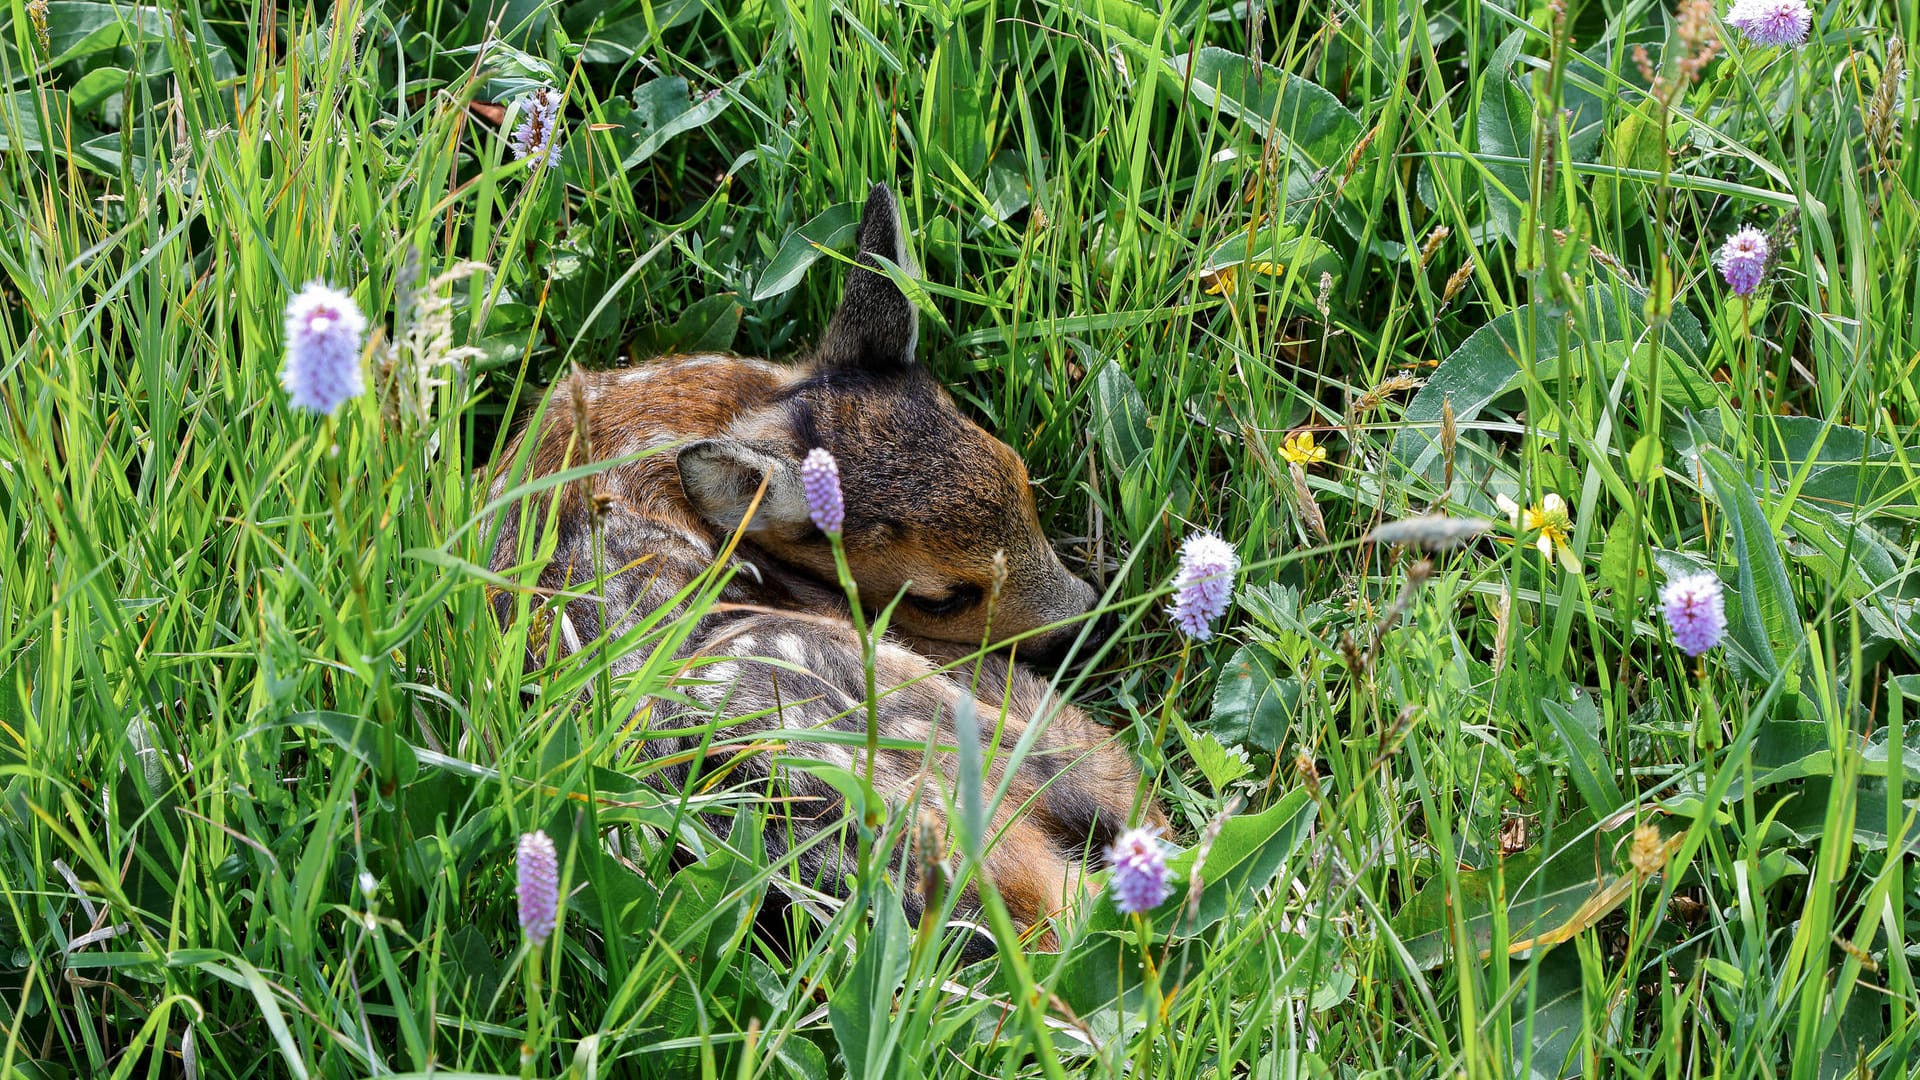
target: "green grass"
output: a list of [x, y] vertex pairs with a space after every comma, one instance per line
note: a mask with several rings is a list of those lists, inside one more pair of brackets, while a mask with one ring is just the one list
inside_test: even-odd
[[[0, 13], [0, 971], [0, 1068], [28, 1076], [335, 1076], [438, 1071], [549, 1076], [1900, 1076], [1914, 1048], [1919, 914], [1904, 725], [1920, 695], [1915, 542], [1920, 476], [1906, 440], [1920, 410], [1915, 105], [1897, 75], [1920, 38], [1916, 4], [1829, 0], [1799, 51], [1729, 46], [1686, 83], [1675, 14], [1651, 2], [1263, 4], [1073, 0], [807, 4], [559, 3], [279, 6], [53, 2], [42, 39], [29, 3]], [[682, 799], [649, 788], [621, 706], [665, 685], [665, 663], [579, 705], [600, 670], [579, 663], [521, 693], [527, 619], [499, 628], [488, 604], [486, 481], [508, 428], [568, 363], [614, 366], [678, 347], [786, 355], [818, 336], [839, 290], [846, 220], [871, 180], [896, 186], [924, 274], [922, 358], [1030, 462], [1050, 530], [1130, 621], [1076, 699], [1125, 730], [1189, 848], [1215, 825], [1196, 922], [1129, 923], [1092, 904], [1056, 954], [970, 968], [904, 923], [884, 886], [845, 908], [765, 909], [764, 801], [738, 790]], [[278, 382], [285, 300], [315, 277], [352, 291], [379, 334], [443, 310], [461, 355], [408, 393], [386, 380], [328, 422], [289, 410]], [[1162, 614], [1179, 539], [1202, 526], [1233, 541], [1248, 567], [1222, 635], [1189, 648]], [[556, 837], [572, 891], [555, 941], [530, 952], [514, 924], [512, 850], [535, 827]], [[1733, 629], [1725, 647], [1688, 662], [1659, 625], [1654, 589], [1688, 567], [1722, 575]], [[540, 83], [566, 87], [564, 163], [540, 174], [511, 159], [496, 111]], [[1432, 512], [1498, 520], [1488, 536], [1431, 556], [1362, 539], [1380, 522]], [[1711, 254], [1742, 223], [1768, 230], [1779, 257], [1756, 298], [1730, 295]], [[1494, 506], [1566, 498], [1578, 573], [1545, 560]], [[661, 619], [626, 644], [668, 657], [682, 625]], [[1329, 456], [1294, 469], [1282, 443], [1304, 429]], [[698, 807], [735, 813], [731, 842]], [[1634, 47], [1665, 77], [1651, 95]]]

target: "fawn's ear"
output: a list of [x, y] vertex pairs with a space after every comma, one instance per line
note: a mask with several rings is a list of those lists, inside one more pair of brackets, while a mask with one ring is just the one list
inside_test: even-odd
[[[772, 533], [790, 534], [811, 528], [797, 463], [729, 438], [717, 438], [692, 442], [679, 451], [677, 462], [683, 491], [696, 512], [712, 525], [728, 531], [736, 530], [752, 508], [752, 517], [745, 530], [749, 535]], [[760, 500], [757, 508], [752, 507], [757, 494]]]
[[916, 307], [878, 267], [876, 254], [911, 273], [897, 206], [888, 186], [876, 183], [869, 192], [858, 231], [856, 266], [850, 270], [844, 296], [818, 348], [815, 359], [821, 366], [856, 368], [880, 371], [905, 369], [913, 364], [919, 323]]

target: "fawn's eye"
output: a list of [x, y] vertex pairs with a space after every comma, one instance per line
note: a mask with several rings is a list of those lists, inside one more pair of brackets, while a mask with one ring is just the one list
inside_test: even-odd
[[960, 585], [949, 589], [946, 593], [931, 597], [908, 593], [905, 600], [921, 613], [931, 616], [946, 616], [960, 612], [978, 603], [984, 591], [977, 585]]

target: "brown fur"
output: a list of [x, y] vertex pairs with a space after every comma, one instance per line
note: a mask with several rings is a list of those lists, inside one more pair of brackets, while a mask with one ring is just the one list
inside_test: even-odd
[[[865, 732], [865, 671], [826, 539], [807, 518], [797, 464], [814, 447], [827, 447], [838, 460], [846, 503], [845, 550], [865, 606], [901, 598], [875, 659], [880, 733], [927, 747], [954, 744], [956, 710], [969, 707], [979, 719], [988, 790], [1008, 787], [994, 813], [985, 869], [1019, 924], [1043, 946], [1055, 940], [1045, 921], [1080, 895], [1083, 868], [1132, 816], [1165, 823], [1152, 800], [1135, 807], [1140, 775], [1108, 731], [1052, 696], [1048, 683], [998, 654], [956, 670], [939, 660], [975, 652], [984, 641], [1020, 638], [1018, 656], [1060, 653], [1082, 636], [1095, 593], [1063, 568], [1041, 530], [1025, 467], [1013, 450], [968, 420], [913, 359], [916, 314], [872, 256], [906, 263], [891, 195], [878, 186], [869, 201], [846, 297], [813, 359], [790, 367], [734, 356], [667, 357], [632, 370], [576, 374], [557, 387], [537, 427], [517, 435], [494, 493], [505, 492], [510, 477], [544, 476], [584, 462], [648, 454], [564, 487], [556, 509], [540, 499], [504, 513], [491, 565], [505, 575], [529, 563], [540, 593], [553, 597], [564, 652], [616, 636], [671, 600], [739, 537], [735, 575], [682, 649], [684, 698], [648, 701], [637, 724], [647, 755], [670, 762], [659, 774], [670, 785], [723, 776], [780, 788], [789, 812], [767, 830], [770, 853], [788, 854], [815, 887], [836, 891], [853, 862], [839, 791], [808, 771], [781, 767], [763, 748], [784, 741], [781, 753], [858, 771], [866, 768], [864, 748], [806, 738], [811, 731]], [[893, 807], [917, 803], [942, 815], [956, 802], [957, 769], [950, 753], [883, 750], [871, 765], [877, 789]], [[602, 574], [595, 574], [592, 524], [598, 508]], [[637, 669], [645, 655], [614, 656], [615, 672]], [[1027, 754], [1013, 758], [1030, 725], [1039, 727]], [[960, 897], [963, 918], [978, 905], [971, 886]]]

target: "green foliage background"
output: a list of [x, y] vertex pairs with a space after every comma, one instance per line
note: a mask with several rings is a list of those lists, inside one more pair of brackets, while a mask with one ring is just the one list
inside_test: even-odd
[[[336, 4], [6, 2], [0, 33], [0, 983], [4, 1069], [28, 1076], [478, 1075], [1407, 1077], [1899, 1075], [1915, 1041], [1912, 753], [1903, 745], [1915, 682], [1915, 289], [1920, 223], [1906, 60], [1920, 27], [1914, 2], [1825, 2], [1802, 49], [1751, 49], [1704, 8], [1688, 20], [1645, 0], [1333, 3], [1097, 0]], [[663, 793], [647, 785], [625, 707], [668, 686], [680, 623], [653, 621], [622, 643], [660, 661], [579, 705], [593, 662], [521, 677], [536, 612], [498, 627], [488, 595], [531, 579], [487, 574], [486, 476], [508, 429], [567, 365], [614, 366], [676, 349], [792, 354], [818, 334], [836, 298], [857, 202], [875, 180], [899, 192], [921, 270], [922, 358], [1032, 465], [1048, 526], [1127, 627], [1072, 694], [1124, 732], [1175, 814], [1183, 914], [1130, 923], [1098, 901], [1063, 928], [1064, 950], [960, 969], [954, 948], [916, 935], [884, 890], [846, 908], [762, 902], [801, 889], [758, 846], [765, 799], [745, 790]], [[370, 392], [328, 421], [289, 411], [278, 383], [285, 300], [312, 278], [350, 290], [371, 319]], [[1184, 644], [1162, 613], [1178, 541], [1215, 528], [1248, 562], [1237, 607], [1218, 639]], [[570, 893], [556, 941], [528, 951], [513, 924], [512, 843], [534, 827], [556, 837]], [[1666, 576], [1704, 568], [1727, 584], [1728, 644], [1693, 663], [1671, 647], [1653, 601]], [[542, 84], [565, 92], [563, 160], [534, 171], [507, 150], [521, 95]], [[1757, 296], [1731, 296], [1711, 254], [1742, 223], [1767, 231], [1777, 256]], [[1496, 495], [1535, 507], [1553, 492], [1571, 506], [1570, 572], [1503, 520]], [[1493, 524], [1489, 535], [1432, 553], [1368, 536], [1379, 523], [1433, 513]], [[1326, 460], [1290, 461], [1297, 433], [1312, 432]]]

